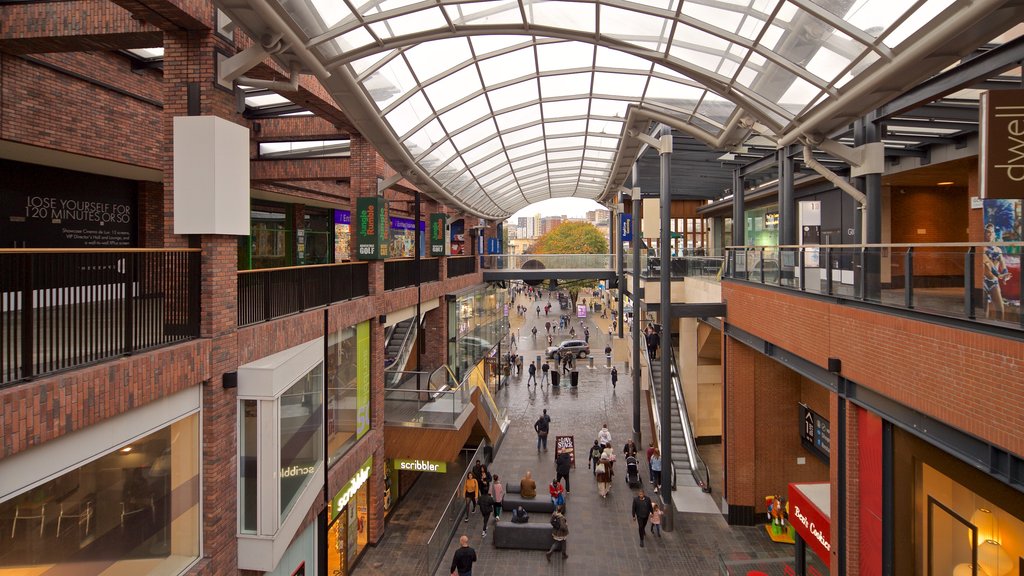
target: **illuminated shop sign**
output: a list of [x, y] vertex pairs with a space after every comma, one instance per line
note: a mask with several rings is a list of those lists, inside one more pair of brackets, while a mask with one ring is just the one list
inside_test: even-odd
[[364, 462], [354, 476], [349, 481], [335, 496], [331, 501], [329, 513], [332, 522], [367, 480], [369, 479], [372, 467], [372, 455]]
[[302, 466], [293, 465], [293, 466], [280, 469], [280, 477], [284, 478], [302, 476], [310, 475], [316, 470], [316, 466]]
[[441, 461], [437, 461], [401, 459], [396, 459], [392, 461], [394, 470], [421, 472], [446, 473], [446, 462]]

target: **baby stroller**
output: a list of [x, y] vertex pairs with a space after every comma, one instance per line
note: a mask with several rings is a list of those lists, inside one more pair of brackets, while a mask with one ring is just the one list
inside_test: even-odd
[[630, 488], [637, 489], [642, 486], [642, 482], [640, 478], [638, 462], [637, 457], [630, 455], [625, 459], [626, 467], [626, 481]]

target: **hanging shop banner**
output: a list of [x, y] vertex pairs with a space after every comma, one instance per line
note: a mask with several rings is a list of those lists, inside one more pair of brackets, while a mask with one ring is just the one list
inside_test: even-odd
[[442, 473], [446, 473], [446, 467], [447, 463], [443, 461], [437, 461], [402, 459], [395, 459], [392, 461], [394, 470], [419, 472]]
[[373, 456], [370, 456], [360, 467], [350, 480], [338, 491], [328, 504], [329, 508], [329, 523], [334, 521], [350, 500], [369, 478], [371, 473]]
[[1013, 89], [985, 91], [981, 93], [979, 103], [980, 155], [980, 193], [983, 198], [1008, 198], [1019, 197], [1024, 180], [1024, 91]]
[[361, 260], [375, 260], [389, 258], [389, 243], [390, 225], [387, 200], [380, 197], [367, 197], [365, 198], [357, 198], [356, 203], [357, 222], [356, 227], [357, 252], [356, 257]]
[[[982, 284], [985, 296], [985, 316], [1001, 321], [1011, 321], [1019, 316], [1021, 308], [1021, 285], [1022, 261], [1021, 248], [1017, 246], [1003, 246], [991, 245], [985, 247], [981, 256], [983, 277]], [[1024, 242], [1022, 210], [1024, 201], [1017, 199], [984, 199], [983, 204], [984, 241], [993, 243], [1006, 242]], [[1024, 127], [1024, 117], [1020, 120]]]
[[487, 254], [501, 254], [501, 249], [500, 242], [498, 238], [487, 238]]
[[335, 242], [334, 251], [335, 257], [334, 262], [342, 262], [351, 259], [351, 213], [346, 210], [334, 210], [333, 219], [334, 224]]
[[[410, 258], [415, 257], [415, 245], [416, 241], [415, 230], [415, 221], [412, 219], [391, 216], [390, 219], [391, 248], [390, 257], [395, 258]], [[425, 255], [425, 243], [421, 241], [420, 252], [421, 257]], [[419, 226], [421, 234], [425, 234], [425, 223], [420, 221]]]
[[801, 435], [801, 444], [807, 449], [827, 462], [830, 458], [830, 430], [829, 421], [803, 403], [800, 403]]
[[571, 465], [575, 470], [575, 457], [574, 436], [556, 436], [555, 448], [556, 446], [555, 456], [556, 460], [559, 454], [568, 453], [571, 459]]
[[450, 249], [449, 254], [453, 256], [459, 256], [467, 253], [465, 231], [465, 223], [464, 219], [459, 219], [452, 222], [450, 226]]
[[632, 214], [622, 213], [624, 214], [620, 214], [621, 240], [623, 242], [631, 242], [633, 238]]
[[445, 255], [445, 233], [447, 218], [445, 214], [440, 213], [430, 214], [430, 230], [429, 234], [430, 256], [437, 257]]
[[790, 523], [798, 534], [823, 562], [826, 567], [830, 566], [830, 553], [831, 549], [830, 534], [830, 519], [820, 508], [811, 501], [806, 492], [820, 492], [824, 490], [826, 495], [829, 488], [828, 484], [795, 484], [791, 483], [788, 487], [788, 502], [790, 518]]
[[370, 428], [370, 321], [364, 321], [356, 326], [357, 364], [357, 414], [356, 439], [361, 438]]

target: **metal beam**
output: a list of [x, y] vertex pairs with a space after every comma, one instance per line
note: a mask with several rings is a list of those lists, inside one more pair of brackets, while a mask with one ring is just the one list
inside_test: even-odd
[[513, 270], [485, 270], [483, 272], [483, 281], [526, 280], [530, 281], [555, 279], [560, 280], [593, 279], [605, 279], [610, 280], [615, 278], [616, 274], [614, 269], [603, 270], [599, 269], [545, 269], [527, 270], [523, 269]]
[[726, 316], [726, 303], [715, 303], [675, 303], [671, 304], [670, 318], [697, 318], [720, 317]]

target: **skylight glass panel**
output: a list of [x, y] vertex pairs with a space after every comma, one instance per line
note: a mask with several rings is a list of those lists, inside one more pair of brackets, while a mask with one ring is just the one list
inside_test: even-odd
[[471, 123], [481, 119], [490, 114], [490, 108], [487, 103], [486, 99], [483, 94], [439, 115], [442, 123], [449, 132], [454, 132], [459, 130]]
[[609, 96], [614, 96], [634, 98], [638, 98], [643, 94], [644, 88], [649, 76], [636, 74], [624, 74], [600, 72], [594, 73], [594, 82], [593, 89], [594, 93]]
[[595, 5], [591, 3], [551, 1], [535, 1], [529, 2], [524, 1], [526, 15], [529, 21], [536, 25], [571, 29], [591, 34], [595, 33], [596, 11]]
[[506, 165], [507, 160], [503, 154], [497, 154], [472, 167], [473, 173], [485, 174], [499, 166]]
[[528, 36], [514, 35], [487, 34], [469, 37], [475, 54], [479, 59], [491, 53], [502, 51], [515, 46], [532, 44], [533, 39]]
[[832, 80], [835, 76], [849, 65], [850, 59], [844, 57], [828, 49], [823, 47], [813, 57], [806, 67], [809, 72], [821, 78]]
[[556, 149], [581, 148], [585, 143], [585, 137], [581, 136], [573, 136], [569, 137], [551, 138], [547, 141], [548, 150]]
[[586, 130], [587, 122], [584, 120], [574, 120], [570, 121], [545, 122], [545, 131], [548, 136], [575, 134], [583, 134]]
[[541, 96], [546, 99], [555, 98], [561, 96], [573, 96], [583, 94], [589, 94], [592, 73], [576, 73], [561, 75], [547, 76], [540, 78], [541, 88]]
[[710, 119], [719, 124], [724, 125], [737, 106], [731, 102], [709, 93], [705, 97], [697, 111], [697, 112], [705, 117]]
[[[753, 41], [758, 38], [766, 24], [766, 20], [748, 14], [741, 24], [736, 28], [735, 32], [739, 35], [748, 40]], [[773, 42], [767, 47], [773, 48], [775, 44]], [[778, 30], [777, 25], [774, 29]], [[777, 41], [778, 36], [775, 37]]]
[[479, 61], [478, 65], [486, 85], [491, 86], [535, 74], [536, 70], [533, 48], [529, 47], [496, 56]]
[[680, 24], [676, 29], [674, 38], [669, 51], [670, 56], [674, 57], [690, 65], [695, 65], [710, 71], [716, 71], [730, 43], [722, 39], [692, 27]]
[[429, 157], [437, 162], [438, 165], [456, 166], [460, 171], [465, 164], [460, 160], [454, 147], [450, 142], [445, 141], [438, 145], [434, 150], [429, 153]]
[[445, 77], [425, 87], [424, 91], [436, 109], [442, 109], [474, 92], [482, 91], [482, 87], [475, 67], [469, 66]]
[[502, 132], [502, 140], [506, 146], [510, 146], [518, 144], [537, 138], [542, 138], [544, 134], [540, 125], [535, 125], [524, 129], [507, 132]]
[[471, 60], [472, 56], [469, 46], [465, 38], [456, 37], [430, 41], [417, 44], [405, 51], [405, 55], [420, 81], [425, 81], [445, 73], [457, 64]]
[[460, 153], [467, 164], [471, 165], [480, 160], [488, 157], [498, 152], [503, 148], [500, 142], [497, 138], [493, 138], [476, 145], [471, 148], [459, 147]]
[[605, 159], [609, 160], [614, 159], [615, 151], [609, 151], [596, 149], [588, 147], [585, 152], [584, 157], [588, 159]]
[[590, 132], [594, 134], [605, 134], [618, 137], [622, 131], [622, 122], [610, 121], [592, 118], [589, 127]]
[[644, 97], [645, 101], [655, 101], [685, 111], [692, 111], [705, 91], [697, 88], [682, 85], [658, 78], [652, 78], [648, 86], [647, 91]]
[[482, 185], [484, 189], [496, 188], [514, 181], [514, 177], [511, 173], [507, 173], [502, 176], [498, 178], [485, 181], [481, 181], [481, 185]]
[[587, 158], [583, 161], [581, 165], [585, 168], [589, 168], [600, 169], [606, 172], [611, 166], [611, 162], [592, 159]]
[[594, 60], [594, 50], [592, 45], [579, 42], [560, 42], [538, 45], [536, 49], [538, 68], [541, 72], [547, 72], [570, 69], [585, 68], [592, 68]]
[[402, 8], [416, 4], [419, 0], [372, 0], [370, 1], [361, 3], [353, 2], [358, 6], [358, 10], [364, 15], [368, 15], [398, 10]]
[[410, 35], [440, 28], [447, 28], [448, 24], [439, 8], [432, 8], [402, 15], [390, 17], [383, 21], [371, 23], [369, 27], [377, 36], [383, 39]]
[[444, 139], [446, 135], [438, 120], [434, 119], [427, 124], [408, 138], [403, 143], [410, 151], [414, 157], [425, 151], [436, 143]]
[[394, 51], [385, 51], [381, 52], [377, 52], [349, 63], [349, 65], [357, 76], [361, 76], [368, 70], [374, 67], [386, 57], [390, 56], [396, 52]]
[[246, 105], [253, 108], [269, 107], [284, 104], [290, 102], [288, 99], [276, 93], [266, 93], [258, 95], [246, 97]]
[[548, 158], [550, 161], [565, 160], [582, 160], [583, 156], [583, 149], [575, 149], [573, 150], [564, 150], [548, 152]]
[[595, 66], [599, 68], [610, 68], [630, 70], [634, 70], [646, 73], [651, 69], [651, 62], [643, 58], [618, 50], [613, 49], [603, 46], [597, 46], [595, 56]]
[[624, 118], [628, 103], [624, 101], [598, 98], [590, 99], [590, 111], [593, 116], [616, 117]]
[[396, 58], [371, 75], [362, 83], [379, 110], [384, 110], [406, 92], [415, 88], [417, 84], [415, 79], [402, 59]]
[[358, 27], [337, 37], [318, 47], [319, 51], [327, 61], [338, 57], [343, 57], [347, 52], [361, 48], [374, 43], [375, 41], [371, 34], [363, 27]]
[[897, 18], [915, 5], [914, 0], [859, 0], [855, 2], [828, 0], [810, 0], [815, 4], [823, 8], [843, 20], [856, 27], [869, 32], [873, 36], [877, 37], [880, 32], [893, 24]]
[[692, 2], [684, 2], [682, 8], [682, 14], [731, 32], [736, 32], [744, 18], [746, 6], [737, 6], [735, 10], [728, 10], [706, 4], [690, 1]]
[[535, 79], [531, 79], [501, 88], [490, 90], [488, 94], [491, 104], [495, 110], [499, 110], [520, 104], [539, 100], [539, 96], [537, 82]]
[[533, 122], [539, 122], [541, 118], [539, 105], [534, 104], [529, 106], [498, 115], [495, 118], [500, 131], [512, 130], [518, 127], [525, 126]]
[[544, 102], [542, 106], [545, 120], [549, 121], [557, 118], [570, 117], [578, 117], [587, 115], [588, 111], [588, 101], [584, 99], [573, 99], [575, 100], [555, 101], [550, 101]]
[[444, 8], [449, 17], [456, 26], [473, 25], [520, 24], [522, 19], [519, 9], [518, 2], [508, 1], [495, 1], [491, 2], [469, 2], [444, 6]]
[[[319, 25], [308, 31], [306, 26], [302, 26], [303, 30], [309, 36], [317, 35], [353, 15], [345, 3], [334, 0], [310, 0], [320, 21]], [[300, 26], [304, 22], [312, 23], [314, 19], [308, 17], [309, 4], [301, 0], [282, 0], [281, 5], [285, 10]]]
[[492, 120], [488, 119], [475, 125], [452, 137], [453, 142], [460, 150], [464, 150], [469, 147], [476, 145], [480, 142], [493, 138], [497, 135], [497, 131]]
[[619, 138], [613, 138], [594, 136], [589, 136], [587, 139], [587, 147], [598, 147], [610, 149], [616, 149], [620, 140]]
[[884, 44], [890, 47], [895, 47], [900, 45], [909, 37], [914, 34], [952, 4], [954, 0], [932, 0], [923, 4], [913, 11], [905, 21], [883, 40]]
[[617, 40], [659, 53], [664, 52], [670, 30], [669, 22], [665, 18], [610, 6], [602, 5], [601, 12], [601, 34], [610, 38]]
[[405, 101], [394, 109], [387, 113], [385, 117], [396, 135], [400, 136], [404, 135], [425, 119], [429, 117], [432, 113], [426, 100], [421, 93], [417, 92], [411, 96]]
[[528, 143], [521, 146], [513, 147], [508, 147], [508, 153], [511, 160], [515, 161], [516, 159], [528, 157], [538, 154], [544, 151], [544, 144], [541, 142], [535, 142], [531, 143]]

